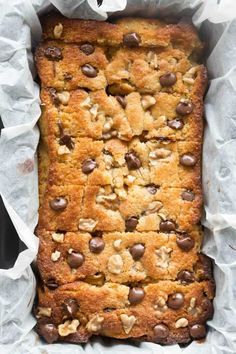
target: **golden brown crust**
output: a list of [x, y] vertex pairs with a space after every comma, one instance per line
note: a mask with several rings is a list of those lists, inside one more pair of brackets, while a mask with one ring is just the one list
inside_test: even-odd
[[183, 343], [205, 336], [205, 323], [212, 315], [212, 299], [214, 292], [210, 261], [200, 253], [202, 234], [199, 224], [202, 204], [201, 175], [201, 164], [203, 97], [206, 87], [206, 68], [197, 61], [203, 47], [192, 25], [185, 23], [168, 24], [161, 20], [136, 18], [121, 19], [114, 23], [67, 19], [59, 15], [52, 14], [43, 18], [43, 41], [36, 50], [35, 61], [41, 81], [42, 116], [40, 120], [41, 139], [39, 147], [39, 193], [40, 197], [39, 220], [37, 231], [40, 241], [40, 247], [37, 261], [42, 284], [38, 291], [39, 299], [36, 310], [37, 331], [47, 342], [64, 341], [76, 343], [86, 342], [92, 334], [120, 338], [129, 338], [152, 341], [164, 344]]

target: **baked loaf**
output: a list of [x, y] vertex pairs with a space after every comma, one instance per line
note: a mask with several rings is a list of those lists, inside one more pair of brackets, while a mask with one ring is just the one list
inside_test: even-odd
[[40, 240], [40, 247], [37, 261], [40, 277], [37, 302], [34, 309], [37, 320], [36, 330], [47, 342], [64, 341], [78, 343], [85, 342], [93, 335], [102, 335], [117, 338], [130, 338], [165, 344], [186, 343], [193, 339], [203, 339], [206, 334], [206, 322], [213, 314], [212, 302], [214, 291], [210, 260], [200, 253], [202, 234], [200, 223], [202, 200], [201, 175], [201, 153], [203, 126], [203, 97], [207, 82], [205, 66], [198, 64], [202, 49], [202, 45], [193, 26], [185, 22], [170, 24], [158, 20], [125, 18], [114, 23], [67, 19], [59, 15], [51, 14], [43, 19], [43, 41], [36, 50], [35, 59], [41, 83], [42, 116], [39, 123], [41, 134], [39, 150], [39, 191], [40, 203], [37, 233]]

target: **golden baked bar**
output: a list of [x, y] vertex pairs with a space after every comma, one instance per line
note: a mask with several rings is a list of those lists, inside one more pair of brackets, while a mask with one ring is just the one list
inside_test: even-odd
[[212, 300], [214, 293], [210, 259], [201, 254], [202, 233], [200, 223], [202, 200], [201, 177], [201, 158], [203, 123], [203, 96], [207, 85], [206, 70], [200, 61], [203, 46], [191, 24], [185, 23], [170, 24], [154, 19], [128, 18], [118, 20], [114, 23], [68, 19], [51, 13], [42, 20], [43, 40], [36, 51], [35, 60], [41, 83], [42, 114], [39, 124], [41, 135], [39, 150], [39, 221], [37, 229], [40, 244], [37, 262], [40, 276], [35, 314], [37, 319], [36, 331], [48, 342], [65, 341], [76, 343], [86, 342], [93, 335], [151, 341], [164, 344], [187, 343], [193, 339], [203, 339], [206, 335], [206, 321], [212, 317]]

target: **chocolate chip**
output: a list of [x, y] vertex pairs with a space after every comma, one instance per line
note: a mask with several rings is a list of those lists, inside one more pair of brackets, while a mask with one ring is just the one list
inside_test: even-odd
[[141, 167], [141, 163], [140, 159], [136, 156], [135, 152], [131, 151], [125, 154], [125, 159], [129, 170], [135, 170], [140, 168]]
[[165, 221], [161, 221], [160, 224], [160, 231], [166, 233], [168, 233], [176, 230], [176, 225], [173, 221], [167, 220]]
[[60, 211], [64, 210], [67, 206], [68, 202], [64, 197], [57, 197], [53, 199], [49, 202], [49, 204], [51, 208], [52, 209], [56, 211]]
[[195, 243], [194, 239], [193, 239], [187, 234], [183, 234], [185, 235], [178, 235], [177, 238], [176, 242], [179, 248], [180, 248], [184, 251], [188, 252], [189, 251], [194, 247]]
[[184, 166], [190, 167], [195, 166], [195, 165], [197, 161], [196, 162], [196, 157], [191, 154], [183, 154], [180, 159], [180, 163]]
[[68, 149], [72, 150], [74, 147], [74, 143], [71, 136], [67, 134], [66, 134], [62, 136], [61, 135], [59, 142], [60, 145], [66, 145]]
[[193, 110], [193, 104], [189, 101], [185, 101], [187, 102], [179, 102], [176, 108], [176, 112], [181, 115], [183, 116], [186, 115], [190, 114]]
[[182, 270], [184, 271], [180, 271], [177, 276], [177, 280], [178, 280], [183, 284], [189, 284], [195, 281], [195, 279], [193, 273], [186, 270]]
[[83, 161], [82, 166], [82, 172], [85, 174], [90, 174], [97, 166], [97, 165], [96, 161], [95, 161], [91, 159], [87, 159]]
[[196, 324], [191, 327], [190, 328], [190, 334], [192, 338], [197, 339], [201, 339], [206, 337], [206, 329], [204, 325], [200, 324]]
[[123, 44], [128, 47], [135, 47], [139, 46], [140, 42], [141, 42], [141, 38], [140, 37], [136, 32], [132, 32], [132, 33], [125, 34], [123, 38]]
[[183, 191], [181, 195], [182, 199], [187, 201], [192, 202], [195, 198], [195, 194], [193, 192], [186, 190], [187, 191]]
[[67, 314], [68, 315], [73, 318], [76, 314], [78, 310], [79, 306], [78, 307], [78, 302], [74, 299], [68, 298], [70, 299], [66, 299], [63, 304], [63, 307]]
[[169, 72], [163, 75], [159, 78], [161, 86], [165, 87], [169, 87], [175, 84], [177, 80], [175, 73]]
[[71, 81], [73, 78], [72, 74], [68, 73], [65, 73], [63, 76], [65, 81]]
[[199, 259], [196, 264], [195, 267], [195, 271], [197, 275], [197, 277], [201, 280], [210, 280], [212, 277], [212, 264], [210, 258], [202, 254], [199, 254]]
[[46, 285], [49, 289], [54, 290], [57, 288], [58, 288], [58, 284], [56, 283], [55, 279], [48, 279], [46, 283]]
[[143, 244], [139, 243], [138, 244], [134, 244], [129, 250], [132, 256], [135, 261], [139, 260], [143, 255], [145, 251], [145, 248]]
[[115, 97], [118, 102], [122, 107], [123, 108], [125, 109], [127, 104], [126, 99], [125, 101], [125, 97], [118, 95], [115, 96]]
[[54, 61], [58, 61], [62, 59], [63, 58], [61, 49], [57, 47], [49, 47], [45, 49], [44, 53], [45, 57], [47, 57], [49, 60]]
[[153, 195], [156, 194], [156, 193], [158, 189], [160, 187], [154, 184], [148, 184], [150, 185], [146, 185], [146, 187], [149, 193]]
[[86, 76], [90, 78], [92, 78], [96, 77], [98, 72], [97, 73], [97, 69], [93, 67], [93, 66], [89, 64], [86, 64], [81, 67], [82, 73]]
[[59, 336], [58, 333], [57, 329], [55, 325], [51, 323], [39, 323], [37, 326], [37, 330], [40, 335], [44, 338], [47, 343], [52, 344], [52, 343], [57, 341]]
[[161, 323], [157, 325], [156, 325], [153, 330], [154, 330], [154, 336], [156, 341], [158, 341], [158, 340], [167, 338], [169, 334], [169, 330], [167, 326], [165, 324]]
[[84, 54], [88, 55], [91, 55], [94, 51], [95, 49], [93, 45], [88, 43], [84, 43], [86, 44], [82, 44], [80, 47], [80, 49]]
[[202, 312], [202, 314], [206, 320], [208, 319], [212, 319], [214, 312], [213, 304], [211, 300], [206, 297], [202, 300], [201, 306]]
[[177, 292], [175, 293], [174, 293], [170, 295], [169, 295], [168, 299], [167, 304], [169, 308], [177, 310], [178, 309], [183, 305], [184, 301], [184, 295], [181, 293]]
[[167, 124], [170, 128], [177, 130], [181, 130], [183, 128], [184, 124], [182, 120], [178, 119], [173, 119], [175, 120], [168, 121]]
[[135, 230], [138, 223], [138, 218], [134, 216], [133, 216], [129, 218], [125, 221], [125, 227], [127, 232], [131, 232]]
[[131, 305], [132, 303], [132, 305], [140, 303], [143, 299], [145, 295], [145, 293], [143, 289], [138, 287], [135, 287], [131, 288], [129, 292], [128, 299]]
[[68, 255], [67, 260], [67, 262], [71, 268], [80, 268], [78, 267], [82, 266], [83, 262], [84, 262], [84, 258], [83, 254], [82, 254], [78, 252], [76, 253], [77, 252], [72, 252], [72, 253]]
[[57, 95], [57, 91], [53, 88], [50, 88], [49, 90], [50, 96], [52, 100], [52, 101], [55, 105], [59, 105], [60, 103], [60, 101]]
[[90, 240], [89, 245], [89, 247], [90, 251], [94, 253], [98, 253], [102, 252], [105, 246], [105, 244], [102, 238], [100, 237], [94, 237]]

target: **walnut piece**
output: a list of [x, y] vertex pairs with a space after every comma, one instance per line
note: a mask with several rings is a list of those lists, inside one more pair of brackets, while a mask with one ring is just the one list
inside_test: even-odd
[[67, 91], [61, 91], [63, 92], [59, 92], [58, 91], [57, 96], [59, 100], [63, 105], [67, 105], [69, 101], [70, 97], [70, 93]]
[[136, 320], [135, 316], [131, 315], [132, 316], [129, 316], [125, 314], [121, 314], [120, 316], [123, 328], [126, 334], [129, 334], [136, 321]]
[[71, 152], [69, 149], [66, 145], [61, 145], [59, 146], [57, 151], [58, 155], [61, 155], [70, 154]]
[[188, 320], [185, 318], [182, 318], [178, 319], [175, 323], [175, 328], [183, 328], [188, 326]]
[[144, 95], [141, 101], [141, 103], [144, 110], [145, 110], [149, 108], [155, 104], [156, 103], [156, 99], [152, 96], [148, 95]]
[[122, 241], [121, 239], [118, 239], [114, 241], [113, 244], [114, 249], [118, 251], [121, 249], [121, 245]]
[[151, 68], [156, 69], [158, 68], [158, 60], [157, 56], [154, 52], [150, 51], [149, 51], [147, 55], [147, 60]]
[[56, 251], [51, 254], [51, 259], [54, 263], [55, 262], [60, 258], [61, 254], [61, 252], [60, 252], [56, 250]]
[[37, 311], [38, 309], [36, 317], [38, 318], [45, 317], [51, 317], [52, 311], [53, 310], [49, 307], [39, 307], [38, 306]]
[[123, 261], [120, 255], [116, 254], [110, 257], [108, 261], [108, 269], [110, 273], [115, 274], [120, 274], [123, 268]]
[[170, 260], [170, 254], [172, 251], [172, 249], [165, 246], [161, 246], [160, 248], [155, 251], [157, 252], [155, 252], [158, 258], [156, 262], [156, 266], [163, 268], [168, 268]]
[[61, 37], [63, 30], [63, 25], [60, 23], [58, 23], [54, 28], [53, 32], [54, 36], [55, 39], [59, 39]]
[[64, 241], [64, 234], [62, 233], [52, 233], [52, 236], [51, 234], [53, 241], [60, 243], [63, 243]]
[[61, 323], [58, 327], [58, 332], [60, 336], [66, 336], [70, 334], [78, 332], [77, 331], [77, 327], [78, 327], [80, 323], [78, 319], [71, 320], [73, 321], [68, 320], [62, 324]]
[[104, 320], [104, 318], [100, 316], [98, 314], [96, 315], [90, 319], [91, 320], [87, 323], [86, 327], [89, 332], [97, 332], [101, 329], [102, 325], [102, 323]]
[[162, 208], [163, 205], [162, 202], [158, 201], [154, 201], [150, 203], [147, 208], [145, 212], [146, 216], [147, 215], [154, 213], [158, 211]]
[[88, 218], [89, 219], [82, 219], [82, 217], [79, 221], [79, 225], [78, 226], [80, 230], [85, 231], [92, 232], [95, 228], [98, 222], [99, 221], [96, 221], [92, 219]]

